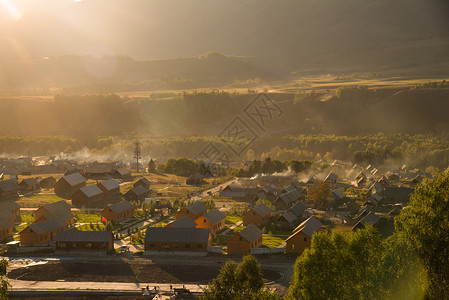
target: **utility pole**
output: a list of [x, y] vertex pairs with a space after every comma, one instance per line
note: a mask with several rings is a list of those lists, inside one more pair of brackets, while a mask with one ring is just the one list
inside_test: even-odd
[[141, 157], [141, 152], [140, 143], [137, 139], [135, 143], [134, 153], [134, 157], [136, 160], [136, 171], [138, 174], [139, 170], [139, 161]]

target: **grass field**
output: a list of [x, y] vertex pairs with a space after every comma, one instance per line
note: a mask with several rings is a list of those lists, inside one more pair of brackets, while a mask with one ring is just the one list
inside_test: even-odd
[[242, 217], [234, 215], [232, 216], [226, 216], [226, 218], [225, 223], [228, 224], [234, 224], [238, 222], [243, 220]]
[[276, 248], [281, 245], [284, 241], [285, 239], [280, 237], [272, 236], [263, 236], [263, 245], [264, 245], [269, 248]]
[[58, 195], [37, 194], [35, 195], [22, 197], [17, 201], [16, 202], [22, 207], [39, 207], [45, 204], [51, 203], [63, 200], [67, 200], [58, 196]]
[[101, 214], [95, 213], [90, 214], [86, 213], [82, 213], [80, 212], [75, 214], [75, 219], [76, 223], [97, 223], [101, 222], [100, 215]]

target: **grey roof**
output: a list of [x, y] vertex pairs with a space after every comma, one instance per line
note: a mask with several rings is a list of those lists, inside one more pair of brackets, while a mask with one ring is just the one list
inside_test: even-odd
[[55, 241], [60, 242], [109, 242], [113, 236], [111, 231], [77, 231], [71, 230], [73, 231], [66, 231], [58, 232], [56, 236]]
[[173, 221], [170, 223], [168, 224], [171, 225], [172, 227], [185, 228], [194, 228], [198, 225], [192, 220], [187, 216], [185, 216], [181, 218]]
[[19, 185], [25, 185], [30, 186], [39, 185], [39, 183], [36, 178], [26, 178], [28, 179], [23, 179], [20, 183]]
[[325, 181], [335, 182], [334, 183], [337, 181], [337, 176], [332, 172], [330, 172], [325, 179]]
[[185, 208], [194, 214], [198, 214], [202, 212], [207, 210], [207, 208], [204, 204], [199, 201], [197, 201], [195, 202]]
[[123, 168], [118, 168], [120, 169], [116, 169], [115, 172], [120, 173], [118, 174], [122, 176], [126, 175], [130, 175], [131, 173], [127, 170]]
[[299, 225], [298, 227], [293, 230], [294, 235], [295, 234], [300, 231], [304, 233], [310, 237], [322, 227], [323, 225], [318, 219], [312, 216], [313, 217], [310, 217]]
[[284, 213], [280, 216], [283, 218], [289, 223], [291, 223], [298, 219], [298, 217], [293, 213], [289, 211]]
[[208, 228], [183, 228], [177, 227], [173, 228], [169, 227], [148, 227], [146, 232], [145, 239], [146, 242], [173, 242], [196, 243], [208, 243], [210, 234]]
[[293, 206], [289, 208], [288, 212], [294, 213], [293, 214], [297, 217], [298, 217], [302, 216], [305, 210], [305, 206], [301, 203], [297, 202], [299, 203], [294, 204]]
[[286, 192], [290, 192], [298, 189], [294, 186], [290, 184], [291, 185], [289, 185], [282, 190], [285, 190]]
[[71, 206], [65, 201], [63, 200], [52, 203], [43, 205], [42, 207], [45, 208], [49, 211], [49, 214], [46, 214], [47, 218], [50, 219], [55, 219], [59, 221], [64, 221], [69, 219], [74, 218], [74, 216], [71, 211]]
[[80, 191], [89, 198], [103, 193], [103, 191], [96, 185], [91, 185], [87, 186], [80, 188]]
[[376, 225], [379, 220], [377, 216], [376, 216], [374, 212], [370, 211], [359, 221], [354, 225], [352, 229], [354, 230], [358, 229], [356, 228], [364, 227], [369, 224]]
[[216, 209], [214, 209], [207, 213], [203, 215], [203, 216], [213, 224], [215, 224], [226, 218], [226, 216], [222, 213]]
[[261, 236], [263, 235], [263, 234], [262, 230], [261, 230], [253, 224], [251, 224], [239, 232], [236, 234], [238, 234], [244, 238], [249, 242], [251, 243]]
[[130, 209], [134, 208], [134, 204], [133, 206], [129, 201], [124, 201], [114, 204], [108, 205], [109, 208], [116, 213], [118, 213], [126, 211]]
[[384, 197], [409, 197], [414, 191], [414, 189], [413, 188], [403, 187], [387, 187], [384, 192]]
[[61, 178], [60, 180], [65, 180], [69, 185], [74, 186], [86, 182], [86, 179], [78, 172], [67, 175]]
[[279, 192], [277, 188], [277, 187], [272, 184], [266, 186], [265, 185], [262, 189], [263, 192], [268, 193], [277, 194]]
[[145, 177], [143, 177], [141, 178], [134, 183], [137, 184], [135, 183], [140, 183], [140, 182], [145, 184], [148, 185], [151, 183], [150, 180], [149, 180]]
[[19, 187], [17, 183], [17, 181], [13, 180], [9, 179], [11, 180], [6, 180], [0, 181], [0, 191], [7, 192], [9, 192], [14, 191], [19, 189]]
[[264, 217], [265, 216], [271, 212], [271, 209], [262, 203], [259, 204], [252, 208], [255, 212], [257, 212], [260, 216]]
[[332, 191], [332, 196], [333, 194], [334, 198], [339, 199], [343, 199], [345, 196], [343, 192], [340, 189], [336, 189]]
[[301, 196], [302, 195], [301, 192], [295, 189], [295, 190], [285, 193], [279, 196], [278, 199], [282, 200], [287, 205], [298, 200]]
[[103, 181], [98, 184], [105, 188], [108, 191], [110, 191], [114, 189], [120, 188], [120, 186], [118, 182], [114, 179], [109, 179], [104, 181]]
[[141, 185], [137, 185], [139, 186], [134, 187], [126, 193], [128, 194], [129, 193], [133, 193], [137, 195], [138, 196], [142, 195], [148, 192], [148, 190], [144, 187]]
[[65, 226], [67, 225], [63, 222], [59, 222], [61, 221], [53, 219], [49, 219], [44, 221], [32, 224], [27, 227], [29, 227], [34, 231], [39, 234], [45, 233]]
[[0, 230], [7, 229], [13, 227], [15, 226], [6, 218], [2, 217], [0, 217], [0, 218]]
[[0, 218], [4, 218], [8, 219], [15, 218], [15, 216], [12, 212], [7, 210], [2, 210], [4, 211], [0, 211]]

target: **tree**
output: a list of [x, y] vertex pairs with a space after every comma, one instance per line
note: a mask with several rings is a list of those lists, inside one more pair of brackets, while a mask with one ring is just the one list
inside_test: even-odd
[[109, 221], [108, 221], [105, 226], [105, 231], [111, 231], [113, 230], [113, 226], [111, 222]]
[[154, 173], [156, 171], [156, 167], [155, 163], [153, 159], [150, 159], [149, 163], [148, 164], [148, 173]]
[[307, 198], [310, 200], [315, 202], [316, 206], [317, 207], [323, 209], [327, 208], [327, 203], [328, 203], [327, 199], [331, 194], [330, 186], [327, 182], [323, 181], [319, 181], [309, 188], [307, 192]]
[[0, 288], [0, 299], [8, 299], [8, 290], [11, 285], [9, 283], [6, 278], [7, 271], [8, 261], [3, 258], [2, 258], [0, 262], [0, 281], [1, 279]]
[[410, 202], [410, 206], [405, 208], [397, 218], [395, 224], [398, 230], [404, 233], [416, 250], [418, 255], [422, 262], [426, 271], [428, 279], [428, 286], [426, 292], [428, 298], [433, 299], [441, 299], [446, 298], [449, 290], [449, 185], [449, 172], [439, 174], [430, 181], [425, 181], [419, 186], [411, 197]]
[[208, 287], [204, 289], [204, 293], [201, 299], [209, 300], [248, 299], [265, 299], [269, 300], [280, 299], [270, 290], [264, 286], [262, 272], [259, 264], [253, 255], [249, 255], [244, 257], [241, 263], [237, 265], [234, 261], [228, 261], [222, 268], [218, 276], [210, 283]]

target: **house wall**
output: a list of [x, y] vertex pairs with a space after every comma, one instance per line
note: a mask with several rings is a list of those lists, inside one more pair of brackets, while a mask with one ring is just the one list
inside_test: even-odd
[[249, 209], [248, 211], [244, 213], [243, 218], [243, 224], [244, 226], [248, 226], [250, 224], [254, 224], [255, 226], [259, 226], [267, 222], [270, 217], [270, 214], [267, 214], [267, 215], [263, 217], [261, 216], [256, 212], [253, 209]]
[[101, 200], [104, 198], [103, 194], [99, 194], [91, 197], [88, 197], [83, 193], [79, 190], [72, 195], [72, 204], [74, 205], [87, 204], [96, 201]]
[[310, 237], [302, 232], [299, 232], [296, 234], [286, 242], [286, 252], [289, 253], [302, 253], [306, 248], [310, 248], [311, 242], [311, 237]]
[[94, 251], [103, 250], [106, 252], [114, 249], [114, 242], [112, 234], [109, 242], [59, 242], [59, 240], [56, 244], [56, 250], [64, 251], [68, 252], [73, 251]]
[[103, 191], [103, 195], [106, 197], [118, 194], [120, 193], [120, 187], [116, 188], [117, 189], [109, 190], [109, 191], [100, 184], [98, 184], [98, 187]]
[[195, 223], [197, 223], [196, 229], [197, 228], [209, 228], [210, 232], [212, 235], [216, 232], [224, 228], [225, 224], [225, 219], [221, 220], [215, 224], [212, 223], [203, 216], [202, 216], [195, 220]]
[[20, 232], [20, 240], [22, 245], [31, 245], [44, 244], [54, 239], [56, 235], [57, 232], [64, 231], [65, 227], [58, 228], [51, 231], [45, 233], [39, 234], [35, 232], [29, 227], [27, 227], [27, 228]]
[[134, 208], [118, 213], [117, 213], [113, 211], [108, 207], [105, 207], [100, 213], [102, 217], [106, 218], [107, 221], [110, 221], [116, 223], [123, 221], [125, 219], [133, 217], [134, 213]]
[[0, 232], [0, 240], [6, 240], [13, 236], [13, 226], [10, 226], [12, 227], [1, 229]]
[[228, 254], [250, 254], [250, 249], [253, 248], [257, 248], [261, 246], [263, 241], [263, 240], [262, 236], [261, 236], [253, 242], [251, 243], [242, 237], [238, 234], [236, 234], [227, 241], [227, 250]]
[[54, 191], [57, 193], [72, 193], [85, 186], [86, 186], [86, 182], [81, 183], [77, 185], [72, 186], [68, 184], [65, 180], [59, 180], [55, 185], [54, 187]]
[[206, 252], [209, 242], [205, 243], [191, 243], [169, 242], [150, 242], [146, 241], [145, 244], [145, 251], [179, 251], [202, 252]]

